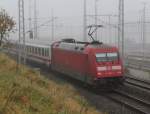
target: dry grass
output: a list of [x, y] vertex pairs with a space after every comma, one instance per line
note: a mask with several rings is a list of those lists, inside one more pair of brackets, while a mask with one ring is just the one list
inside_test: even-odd
[[52, 81], [45, 79], [44, 76], [39, 77], [38, 73], [28, 68], [26, 68], [18, 73], [16, 73], [16, 62], [12, 60], [4, 54], [0, 54], [0, 106], [0, 114], [101, 114], [95, 110], [94, 107], [90, 106], [85, 99], [81, 97], [75, 89], [71, 86], [67, 84], [61, 85]]

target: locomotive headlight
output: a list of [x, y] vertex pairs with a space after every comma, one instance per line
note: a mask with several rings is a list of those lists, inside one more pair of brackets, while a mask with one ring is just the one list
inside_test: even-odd
[[112, 70], [121, 70], [121, 66], [112, 66]]
[[107, 67], [105, 66], [103, 67], [97, 67], [97, 71], [106, 71], [107, 69]]

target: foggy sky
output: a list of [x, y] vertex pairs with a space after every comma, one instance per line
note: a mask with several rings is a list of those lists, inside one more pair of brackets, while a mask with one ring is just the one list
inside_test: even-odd
[[[54, 14], [56, 17], [60, 17], [58, 25], [60, 25], [62, 24], [63, 26], [67, 26], [71, 27], [67, 29], [61, 30], [60, 31], [62, 32], [57, 32], [58, 36], [64, 35], [63, 32], [69, 34], [70, 32], [70, 34], [75, 33], [75, 35], [73, 35], [78, 37], [82, 35], [81, 29], [83, 28], [81, 27], [77, 30], [79, 31], [80, 29], [80, 32], [76, 32], [78, 31], [74, 29], [69, 29], [73, 26], [76, 24], [76, 26], [82, 26], [83, 16], [83, 0], [37, 0], [38, 16], [40, 18], [47, 17], [45, 18], [51, 17], [51, 11], [53, 8]], [[149, 18], [150, 19], [149, 13], [150, 15], [150, 1], [148, 0], [125, 0], [125, 21], [138, 21], [140, 13], [143, 7], [143, 2], [146, 2], [147, 12], [147, 18]], [[98, 0], [98, 14], [118, 14], [118, 0]], [[17, 21], [18, 19], [18, 0], [0, 0], [0, 8], [3, 8], [7, 10], [9, 14], [15, 18]], [[87, 10], [88, 14], [94, 14], [94, 1], [96, 0], [87, 0]], [[28, 13], [29, 15], [28, 7], [29, 9], [29, 0], [24, 0], [25, 2], [25, 18], [27, 19], [29, 18]], [[41, 34], [47, 34], [47, 36], [50, 36], [49, 31], [45, 32], [45, 31]], [[45, 21], [40, 20], [39, 24]], [[74, 19], [77, 22], [73, 21], [69, 21]], [[73, 24], [71, 25], [70, 23], [74, 23], [74, 25]], [[32, 6], [32, 11], [33, 9], [33, 4]], [[67, 25], [67, 21], [69, 24]], [[68, 34], [68, 36], [66, 35], [68, 38], [69, 36]], [[93, 22], [92, 20], [91, 23]], [[35, 0], [31, 0], [33, 1]]]
[[[65, 16], [82, 16], [83, 12], [83, 0], [37, 0], [38, 14], [39, 17], [46, 17], [51, 15], [51, 9], [53, 8], [55, 15], [60, 17]], [[104, 14], [117, 13], [118, 7], [118, 0], [98, 0], [98, 10], [99, 14]], [[149, 7], [150, 5], [150, 1], [148, 0], [125, 0], [125, 12], [126, 14], [131, 13], [135, 13], [139, 12], [140, 8], [141, 10], [143, 6], [142, 3], [145, 2], [147, 3], [147, 7]], [[11, 15], [15, 17], [16, 19], [18, 10], [17, 8], [17, 4], [18, 0], [0, 0], [0, 8], [2, 8], [6, 9], [9, 13]], [[94, 13], [94, 1], [96, 0], [87, 0], [87, 10], [89, 14]], [[28, 1], [30, 0], [24, 0], [25, 2], [25, 8], [26, 16], [28, 13]]]

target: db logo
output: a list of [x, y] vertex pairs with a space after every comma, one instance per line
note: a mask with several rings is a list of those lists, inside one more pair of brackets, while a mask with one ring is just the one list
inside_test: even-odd
[[109, 66], [108, 65], [107, 70], [111, 70], [111, 66]]

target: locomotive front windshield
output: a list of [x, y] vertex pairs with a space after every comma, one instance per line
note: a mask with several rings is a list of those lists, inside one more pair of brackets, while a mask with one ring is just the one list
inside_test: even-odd
[[96, 54], [96, 58], [97, 62], [104, 62], [111, 61], [115, 61], [119, 59], [119, 56], [117, 52], [112, 52], [114, 53], [98, 53]]

